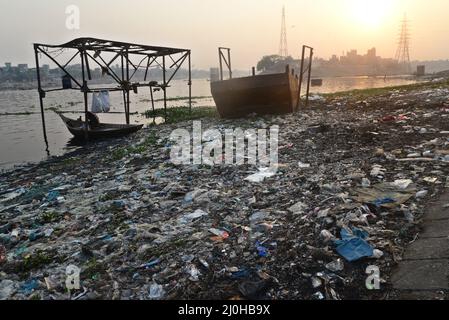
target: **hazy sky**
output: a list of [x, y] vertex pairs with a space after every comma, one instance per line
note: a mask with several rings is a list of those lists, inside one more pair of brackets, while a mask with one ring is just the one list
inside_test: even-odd
[[[211, 0], [68, 0], [0, 0], [0, 65], [9, 60], [14, 63], [23, 62], [33, 64], [33, 52], [31, 44], [35, 42], [59, 44], [80, 36], [88, 36], [148, 44], [191, 48], [194, 68], [206, 68], [217, 65], [217, 46], [231, 46], [234, 67], [245, 70], [256, 64], [261, 56], [278, 52], [280, 35], [282, 5], [286, 6], [289, 51], [295, 57], [299, 57], [300, 45], [307, 44], [316, 48], [316, 55], [327, 58], [334, 54], [341, 55], [344, 50], [357, 49], [361, 52], [375, 46], [382, 57], [394, 57], [400, 24], [405, 11], [411, 21], [411, 59], [449, 59], [449, 43], [447, 39], [449, 32], [449, 0]], [[81, 11], [81, 30], [68, 30], [65, 26], [66, 19], [65, 8], [71, 4], [78, 5]]]

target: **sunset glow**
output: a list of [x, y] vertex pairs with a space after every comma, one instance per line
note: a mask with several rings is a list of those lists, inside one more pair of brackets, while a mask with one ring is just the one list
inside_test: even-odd
[[394, 7], [395, 1], [389, 0], [348, 0], [347, 3], [347, 10], [350, 14], [351, 18], [355, 21], [357, 27], [363, 27], [372, 29], [379, 28], [385, 20]]

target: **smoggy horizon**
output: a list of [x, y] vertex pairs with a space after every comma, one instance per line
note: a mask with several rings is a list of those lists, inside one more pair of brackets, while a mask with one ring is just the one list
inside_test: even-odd
[[[1, 43], [0, 62], [25, 63], [34, 65], [32, 43], [62, 44], [76, 38], [85, 36], [145, 44], [186, 48], [192, 50], [193, 67], [197, 69], [207, 69], [218, 65], [217, 47], [224, 46], [232, 48], [233, 68], [245, 70], [256, 64], [263, 55], [278, 54], [280, 38], [282, 6], [285, 4], [289, 55], [299, 58], [301, 44], [307, 44], [315, 48], [315, 56], [327, 59], [334, 54], [340, 57], [344, 52], [354, 49], [363, 54], [372, 47], [376, 47], [378, 56], [392, 59], [395, 55], [401, 22], [405, 12], [410, 22], [411, 60], [437, 60], [449, 58], [449, 45], [445, 40], [449, 25], [445, 16], [449, 8], [449, 2], [444, 0], [430, 0], [425, 2], [417, 0], [380, 0], [376, 1], [362, 0], [286, 0], [282, 1], [268, 0], [225, 1], [213, 0], [187, 0], [183, 1], [169, 0], [163, 2], [135, 0], [126, 3], [113, 0], [61, 0], [57, 2], [49, 0], [18, 0], [14, 2], [0, 0], [0, 5], [3, 16], [0, 22], [1, 29], [7, 31], [0, 34]], [[80, 10], [80, 29], [71, 30], [66, 27], [66, 7], [75, 4]]]

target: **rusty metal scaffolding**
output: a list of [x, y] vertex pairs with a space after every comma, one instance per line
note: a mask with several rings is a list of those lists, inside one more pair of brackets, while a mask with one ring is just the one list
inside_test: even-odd
[[[300, 106], [301, 102], [301, 95], [302, 87], [304, 76], [307, 72], [306, 98], [305, 107], [307, 107], [309, 102], [310, 85], [311, 79], [312, 66], [313, 58], [314, 48], [313, 48], [309, 46], [303, 45], [302, 50], [301, 64], [300, 71], [299, 85], [296, 110], [297, 109], [298, 110]], [[309, 51], [308, 66], [305, 68], [306, 51]]]
[[[79, 38], [62, 45], [34, 44], [37, 78], [44, 137], [45, 141], [48, 147], [45, 120], [44, 104], [43, 100], [48, 92], [72, 89], [81, 91], [84, 96], [84, 108], [87, 136], [88, 93], [103, 91], [122, 91], [126, 123], [130, 124], [130, 91], [137, 93], [139, 87], [149, 87], [153, 98], [153, 90], [163, 90], [165, 118], [167, 118], [167, 88], [170, 87], [170, 83], [181, 67], [187, 60], [188, 66], [189, 106], [191, 110], [192, 100], [191, 88], [192, 84], [191, 71], [191, 50], [185, 49], [143, 45], [92, 38]], [[60, 68], [68, 79], [75, 84], [75, 88], [71, 86], [54, 89], [43, 90], [42, 84], [39, 57], [41, 53]], [[116, 86], [105, 87], [100, 89], [90, 87], [88, 81], [92, 79], [90, 64], [92, 63], [101, 68], [103, 74], [107, 75], [115, 81]], [[80, 59], [81, 64], [82, 78], [80, 82], [67, 68], [76, 58]], [[162, 83], [148, 80], [150, 68], [157, 65], [162, 71]], [[66, 50], [71, 51], [71, 57], [66, 63], [58, 62], [59, 50]], [[143, 82], [132, 82], [139, 69], [146, 71]], [[116, 61], [120, 61], [121, 74], [117, 74], [111, 66]], [[171, 60], [169, 69], [174, 69], [171, 75], [167, 75], [167, 59]], [[113, 54], [112, 60], [104, 58], [105, 53]], [[133, 63], [131, 57], [138, 58], [139, 63]], [[152, 98], [152, 107], [154, 112], [154, 102]]]

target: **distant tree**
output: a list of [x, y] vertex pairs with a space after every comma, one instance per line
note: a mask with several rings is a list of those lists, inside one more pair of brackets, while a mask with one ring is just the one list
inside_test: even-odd
[[257, 66], [257, 70], [263, 72], [282, 72], [284, 68], [288, 65], [292, 65], [294, 63], [294, 59], [290, 56], [285, 58], [281, 56], [277, 55], [268, 55], [270, 56], [265, 56], [258, 62]]

